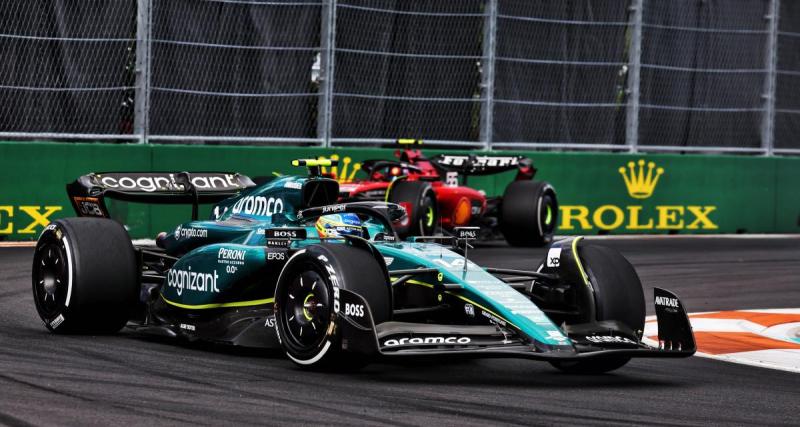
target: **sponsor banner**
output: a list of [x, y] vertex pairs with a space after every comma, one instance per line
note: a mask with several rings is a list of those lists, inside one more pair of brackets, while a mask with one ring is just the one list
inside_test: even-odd
[[[535, 178], [551, 182], [556, 189], [560, 205], [558, 234], [673, 234], [757, 232], [762, 233], [800, 233], [800, 197], [796, 196], [795, 183], [800, 181], [800, 158], [777, 158], [705, 155], [521, 152], [480, 154], [476, 161], [487, 167], [507, 167], [519, 155], [530, 157], [538, 171]], [[305, 168], [290, 167], [291, 159], [324, 156], [338, 157], [340, 166], [323, 168], [345, 185], [361, 175], [361, 164], [368, 159], [393, 159], [394, 149], [329, 149], [302, 147], [260, 147], [104, 144], [27, 142], [0, 142], [0, 240], [32, 240], [54, 219], [76, 215], [64, 189], [65, 184], [93, 171], [145, 172], [218, 170], [242, 173], [251, 177], [306, 173]], [[109, 214], [127, 225], [132, 238], [151, 238], [161, 231], [175, 230], [176, 225], [190, 219], [190, 206], [146, 205], [107, 200]], [[172, 188], [174, 183], [167, 173], [140, 176], [147, 179], [129, 180], [120, 175], [105, 174], [117, 180], [107, 185], [134, 186], [146, 192]], [[500, 195], [517, 172], [513, 166], [509, 171], [494, 175], [469, 177], [469, 184], [491, 196]], [[288, 210], [284, 200], [255, 197], [232, 207], [246, 214], [267, 216]], [[230, 186], [225, 176], [210, 175], [195, 183], [199, 187]], [[82, 208], [91, 213], [95, 208], [91, 200], [83, 200]], [[463, 152], [445, 152], [455, 162]], [[444, 153], [440, 150], [424, 150], [429, 157]], [[199, 215], [208, 217], [210, 206], [203, 206]]]

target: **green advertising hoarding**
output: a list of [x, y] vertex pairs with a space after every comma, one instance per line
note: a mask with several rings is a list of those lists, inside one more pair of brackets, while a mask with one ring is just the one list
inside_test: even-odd
[[[699, 155], [527, 152], [512, 152], [533, 158], [538, 179], [550, 181], [556, 189], [560, 204], [560, 234], [703, 233], [800, 233], [800, 196], [794, 187], [800, 180], [800, 158]], [[252, 177], [306, 172], [290, 165], [291, 159], [337, 155], [341, 163], [336, 172], [340, 179], [357, 176], [361, 161], [372, 158], [392, 158], [395, 150], [370, 148], [262, 147], [167, 145], [142, 145], [28, 142], [0, 142], [0, 187], [0, 240], [34, 240], [50, 220], [75, 215], [65, 193], [65, 184], [88, 172], [135, 171], [237, 171]], [[151, 206], [111, 201], [109, 208], [114, 216], [127, 225], [133, 238], [151, 237], [189, 218], [191, 210], [189, 206]], [[500, 195], [514, 174], [510, 172], [494, 176], [469, 178], [469, 185], [485, 191], [487, 195]], [[441, 151], [424, 150], [429, 156]]]

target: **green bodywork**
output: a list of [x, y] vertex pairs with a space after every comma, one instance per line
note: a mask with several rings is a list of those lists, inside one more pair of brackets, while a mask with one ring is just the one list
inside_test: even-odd
[[[166, 303], [182, 309], [196, 311], [219, 308], [263, 305], [272, 303], [276, 281], [283, 264], [267, 258], [286, 259], [293, 250], [316, 244], [344, 244], [344, 240], [320, 240], [313, 222], [296, 218], [301, 201], [301, 189], [305, 181], [320, 178], [280, 177], [224, 201], [215, 207], [218, 219], [188, 222], [177, 227], [163, 242], [167, 252], [181, 257], [168, 273], [160, 296]], [[537, 342], [552, 346], [570, 345], [569, 340], [538, 307], [526, 297], [480, 267], [444, 246], [435, 243], [371, 241], [384, 257], [390, 276], [393, 270], [420, 268], [437, 268], [441, 273], [417, 280], [409, 280], [406, 286], [425, 286], [474, 306], [475, 314], [487, 321], [513, 328]], [[307, 239], [293, 241], [288, 249], [268, 248], [264, 230], [272, 228], [299, 228], [306, 229]], [[366, 220], [364, 226], [370, 236], [391, 232], [378, 221]], [[459, 284], [460, 289], [444, 291], [440, 283]], [[376, 283], [375, 286], [391, 286], [386, 283]]]

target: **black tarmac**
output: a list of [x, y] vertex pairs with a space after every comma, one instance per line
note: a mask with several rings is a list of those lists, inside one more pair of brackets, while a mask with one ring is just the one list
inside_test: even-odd
[[[402, 425], [485, 425], [489, 424], [570, 425], [642, 424], [647, 425], [796, 425], [800, 398], [800, 374], [750, 367], [696, 357], [679, 360], [635, 360], [614, 373], [595, 376], [573, 376], [560, 373], [547, 364], [525, 360], [419, 361], [398, 364], [376, 363], [355, 374], [327, 374], [301, 371], [279, 353], [185, 344], [140, 337], [125, 332], [115, 336], [58, 336], [48, 333], [37, 316], [32, 299], [30, 272], [32, 249], [0, 248], [0, 425], [162, 425], [166, 424], [239, 425], [251, 424]], [[642, 278], [649, 301], [655, 285], [676, 291], [690, 311], [800, 307], [800, 238], [666, 238], [612, 239], [595, 242], [618, 248], [631, 260]], [[490, 243], [470, 252], [470, 258], [482, 265], [531, 270], [545, 253], [542, 249], [517, 249]]]

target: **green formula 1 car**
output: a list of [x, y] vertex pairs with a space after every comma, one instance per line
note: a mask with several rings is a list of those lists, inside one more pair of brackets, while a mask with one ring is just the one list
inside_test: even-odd
[[[667, 290], [654, 290], [661, 345], [657, 349], [641, 343], [646, 306], [639, 278], [630, 263], [614, 250], [572, 238], [554, 242], [541, 263], [531, 262], [532, 272], [481, 267], [467, 259], [477, 228], [456, 228], [453, 236], [398, 239], [391, 225], [406, 214], [400, 206], [381, 202], [336, 203], [339, 193], [337, 182], [319, 175], [319, 166], [332, 164], [325, 160], [300, 160], [293, 163], [309, 167], [309, 176], [282, 176], [257, 186], [245, 175], [221, 173], [111, 173], [84, 175], [66, 188], [79, 218], [57, 220], [44, 229], [35, 250], [32, 277], [35, 305], [46, 327], [56, 333], [88, 334], [117, 332], [124, 327], [146, 334], [255, 347], [280, 347], [291, 360], [304, 367], [338, 369], [359, 367], [373, 359], [412, 356], [516, 357], [547, 361], [561, 370], [585, 373], [606, 372], [620, 367], [633, 357], [688, 357], [695, 352], [694, 338], [682, 302]], [[194, 219], [162, 234], [151, 245], [133, 245], [124, 227], [107, 216], [106, 197], [150, 203], [192, 203]], [[216, 203], [212, 220], [196, 219], [199, 203]]]

